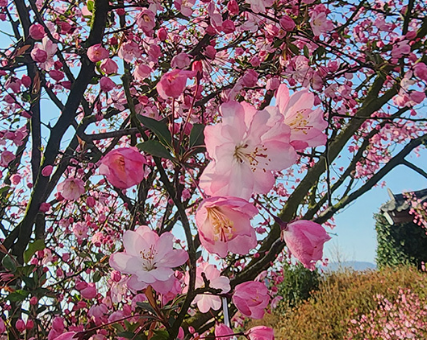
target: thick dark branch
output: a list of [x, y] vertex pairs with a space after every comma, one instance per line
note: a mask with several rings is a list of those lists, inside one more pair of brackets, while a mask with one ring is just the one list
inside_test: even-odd
[[375, 185], [386, 175], [393, 169], [397, 166], [405, 162], [404, 158], [415, 148], [419, 146], [423, 143], [427, 141], [427, 134], [412, 140], [406, 145], [402, 151], [401, 151], [394, 157], [383, 167], [374, 175], [361, 187], [348, 196], [343, 197], [338, 203], [331, 207], [325, 210], [319, 217], [314, 221], [321, 224], [325, 222], [330, 218], [339, 210], [343, 208], [371, 189]]

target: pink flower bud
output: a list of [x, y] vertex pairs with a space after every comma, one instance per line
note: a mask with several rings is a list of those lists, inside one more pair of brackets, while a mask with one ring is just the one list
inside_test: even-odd
[[59, 333], [62, 333], [64, 330], [64, 319], [61, 317], [55, 317], [53, 320], [52, 324], [52, 328]]
[[53, 166], [51, 165], [46, 165], [43, 169], [42, 171], [42, 175], [46, 177], [50, 176], [52, 174]]
[[26, 330], [31, 330], [34, 326], [34, 321], [30, 319], [28, 320], [27, 321], [26, 326]]
[[209, 45], [208, 45], [205, 50], [205, 53], [206, 57], [210, 58], [211, 59], [215, 59], [216, 54], [216, 50], [213, 46]]
[[35, 40], [42, 40], [45, 35], [46, 34], [43, 26], [39, 24], [32, 24], [29, 29], [29, 36]]
[[27, 88], [29, 88], [31, 84], [31, 78], [29, 76], [25, 75], [23, 75], [21, 79], [22, 84]]
[[30, 301], [30, 305], [37, 305], [38, 301], [38, 298], [35, 296], [34, 296], [30, 299], [29, 303]]
[[238, 3], [234, 0], [232, 0], [228, 2], [227, 7], [228, 10], [231, 15], [237, 15], [239, 12], [239, 8]]
[[61, 81], [64, 77], [64, 73], [60, 71], [54, 69], [49, 71], [49, 75], [53, 80], [57, 81]]
[[32, 59], [36, 62], [42, 63], [46, 61], [47, 59], [47, 52], [37, 47], [36, 47], [31, 51], [31, 55]]
[[43, 202], [45, 203], [41, 203], [39, 210], [44, 213], [48, 212], [51, 206], [49, 203]]
[[100, 66], [101, 70], [105, 73], [109, 75], [110, 74], [114, 74], [118, 72], [118, 66], [116, 63], [116, 62], [109, 58], [108, 58], [104, 60], [103, 60]]
[[294, 21], [293, 20], [293, 19], [286, 15], [284, 15], [279, 21], [280, 26], [286, 31], [289, 31], [287, 32], [294, 30], [295, 26], [296, 26]]
[[102, 77], [100, 80], [100, 85], [101, 91], [106, 92], [108, 92], [112, 90], [116, 87], [116, 85], [110, 78], [106, 77]]
[[25, 331], [26, 327], [25, 323], [22, 319], [18, 319], [16, 322], [15, 326], [18, 331], [19, 332], [23, 333], [21, 332]]
[[101, 61], [102, 60], [108, 58], [109, 54], [108, 50], [101, 46], [101, 44], [96, 44], [88, 48], [87, 55], [90, 61], [95, 62]]
[[162, 41], [165, 41], [167, 39], [167, 35], [168, 33], [167, 29], [162, 27], [162, 28], [159, 29], [157, 33], [158, 38]]

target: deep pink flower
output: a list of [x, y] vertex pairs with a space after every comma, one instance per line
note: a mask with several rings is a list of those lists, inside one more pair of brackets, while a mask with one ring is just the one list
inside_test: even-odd
[[18, 331], [18, 332], [22, 332], [25, 331], [26, 328], [25, 323], [22, 319], [18, 319], [15, 324], [15, 326]]
[[40, 63], [44, 63], [47, 59], [48, 56], [46, 51], [38, 47], [36, 47], [32, 49], [31, 54], [32, 59], [36, 62]]
[[233, 302], [239, 311], [245, 316], [250, 317], [254, 319], [262, 319], [264, 315], [264, 311], [267, 306], [269, 302], [268, 290], [264, 283], [255, 281], [248, 281], [250, 282], [245, 282], [236, 286], [232, 299]]
[[187, 79], [194, 76], [195, 74], [194, 72], [177, 69], [164, 74], [161, 78], [156, 87], [158, 93], [163, 99], [167, 99], [170, 97], [174, 98], [178, 98], [183, 92], [186, 86]]
[[322, 226], [312, 221], [300, 220], [288, 224], [282, 228], [282, 238], [285, 242], [289, 250], [305, 267], [313, 270], [317, 261], [322, 259], [324, 243], [331, 239], [331, 238]]
[[49, 75], [53, 80], [57, 81], [61, 81], [64, 77], [64, 73], [61, 71], [55, 70], [51, 70], [49, 71]]
[[52, 165], [49, 165], [45, 166], [42, 170], [42, 176], [48, 177], [49, 176], [50, 176], [53, 170], [53, 166]]
[[101, 44], [96, 44], [94, 45], [89, 47], [87, 51], [87, 55], [90, 61], [95, 62], [96, 62], [100, 61], [109, 57], [109, 53], [108, 50], [101, 46]]
[[76, 335], [76, 332], [67, 332], [53, 339], [56, 340], [73, 340], [75, 335]]
[[291, 144], [297, 151], [309, 147], [313, 147], [326, 144], [327, 135], [323, 131], [328, 125], [323, 118], [323, 113], [320, 109], [312, 110], [314, 103], [314, 95], [306, 90], [302, 90], [294, 93], [290, 97], [289, 91], [285, 84], [279, 85], [279, 87], [276, 97], [276, 104], [280, 112], [284, 117], [284, 123], [291, 128], [291, 133], [290, 140]]
[[174, 276], [174, 272], [172, 268], [182, 265], [187, 261], [188, 255], [186, 251], [179, 249], [173, 249], [174, 237], [172, 233], [166, 232], [160, 236], [147, 226], [141, 226], [135, 231], [125, 231], [123, 238], [124, 252], [115, 253], [110, 256], [109, 264], [112, 268], [123, 273], [132, 275], [128, 282], [128, 286], [133, 289], [140, 290], [151, 284], [155, 290], [162, 289], [164, 284], [170, 282], [173, 286]]
[[118, 148], [107, 154], [102, 160], [99, 170], [101, 175], [105, 175], [108, 181], [114, 186], [120, 189], [126, 189], [140, 183], [147, 174], [144, 168], [146, 164], [146, 159], [141, 153], [132, 148]]
[[6, 331], [6, 327], [4, 322], [2, 318], [0, 318], [0, 334], [4, 333]]
[[5, 167], [7, 167], [9, 163], [15, 159], [15, 155], [11, 152], [6, 150], [2, 152], [0, 156], [0, 166]]
[[116, 87], [116, 84], [108, 77], [102, 77], [99, 82], [101, 91], [106, 92], [108, 92], [112, 90]]
[[110, 74], [114, 74], [118, 72], [118, 66], [116, 62], [109, 58], [107, 58], [101, 62], [100, 67], [103, 72], [108, 75]]
[[234, 101], [230, 101], [219, 106], [222, 117], [222, 122], [213, 126], [206, 126], [205, 131], [205, 142], [209, 157], [214, 160], [208, 164], [201, 177], [200, 182], [201, 187], [208, 195], [217, 196], [231, 196], [249, 199], [253, 193], [266, 194], [273, 187], [275, 180], [272, 171], [280, 171], [295, 163], [297, 156], [294, 148], [289, 144], [290, 128], [283, 123], [283, 116], [275, 109], [256, 111], [254, 107], [246, 103], [238, 103]]
[[153, 27], [154, 28], [156, 24], [155, 15], [151, 10], [144, 8], [140, 13], [136, 21], [138, 27], [143, 30], [143, 32], [147, 35], [152, 35], [153, 31]]
[[89, 299], [88, 300], [95, 298], [97, 294], [97, 291], [95, 283], [88, 283], [86, 287], [80, 291], [81, 296], [85, 299]]
[[427, 65], [421, 62], [418, 62], [414, 67], [414, 75], [422, 80], [427, 81]]
[[264, 326], [257, 326], [250, 329], [249, 330], [246, 334], [249, 340], [273, 340], [274, 338], [274, 330], [271, 328]]
[[57, 188], [58, 190], [65, 199], [70, 200], [75, 200], [79, 199], [81, 195], [85, 192], [84, 184], [83, 180], [82, 180], [78, 178], [69, 178], [59, 184]]
[[39, 24], [34, 24], [30, 26], [29, 31], [29, 35], [35, 40], [42, 40], [43, 38], [46, 34], [43, 26]]
[[292, 31], [295, 27], [296, 25], [293, 19], [290, 17], [286, 15], [283, 15], [279, 21], [280, 26], [286, 31]]
[[259, 212], [252, 204], [243, 199], [235, 197], [211, 197], [203, 201], [196, 213], [195, 217], [201, 243], [209, 253], [213, 253], [223, 257], [227, 256], [228, 252], [244, 255], [256, 246], [256, 238], [255, 231], [250, 224], [250, 220]]

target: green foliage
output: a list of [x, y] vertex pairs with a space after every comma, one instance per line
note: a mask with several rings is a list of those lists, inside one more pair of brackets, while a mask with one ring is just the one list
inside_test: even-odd
[[295, 265], [287, 263], [283, 263], [283, 273], [284, 277], [283, 281], [279, 286], [279, 295], [283, 297], [281, 304], [282, 307], [295, 307], [302, 302], [308, 299], [313, 291], [318, 290], [319, 286], [320, 275], [317, 270], [312, 271], [306, 268], [300, 263]]
[[427, 262], [427, 239], [426, 230], [420, 226], [412, 222], [399, 224], [390, 225], [382, 214], [375, 214], [378, 246], [377, 249], [377, 256], [376, 261], [379, 268], [382, 268], [386, 266], [393, 266], [410, 264], [420, 268], [421, 266], [421, 262]]
[[[318, 291], [314, 292], [310, 298], [295, 308], [267, 315], [259, 324], [275, 327], [275, 339], [292, 340], [329, 340], [344, 339], [348, 333], [349, 322], [353, 319], [357, 319], [363, 315], [369, 315], [370, 311], [376, 309], [378, 304], [374, 297], [379, 293], [390, 301], [394, 301], [398, 296], [400, 287], [410, 289], [421, 298], [425, 299], [426, 273], [420, 272], [414, 268], [406, 266], [393, 268], [387, 267], [379, 271], [368, 271], [360, 272], [347, 270], [342, 272], [328, 273], [321, 279]], [[249, 327], [254, 326], [250, 323]]]

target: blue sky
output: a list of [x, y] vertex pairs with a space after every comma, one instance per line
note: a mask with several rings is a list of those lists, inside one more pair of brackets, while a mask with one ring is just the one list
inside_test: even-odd
[[[375, 222], [373, 214], [379, 211], [380, 206], [390, 199], [387, 190], [388, 187], [393, 193], [398, 194], [404, 191], [418, 190], [427, 188], [427, 179], [407, 167], [401, 165], [396, 168], [384, 178], [387, 184], [383, 189], [379, 186], [372, 189], [343, 211], [335, 216], [336, 226], [332, 232], [338, 235], [332, 235], [332, 240], [325, 245], [324, 255], [333, 263], [337, 260], [348, 261], [366, 261], [374, 263], [376, 254], [376, 234], [374, 226]], [[427, 151], [425, 148], [420, 151], [420, 157], [416, 157], [414, 153], [405, 158], [424, 170], [427, 170]]]

